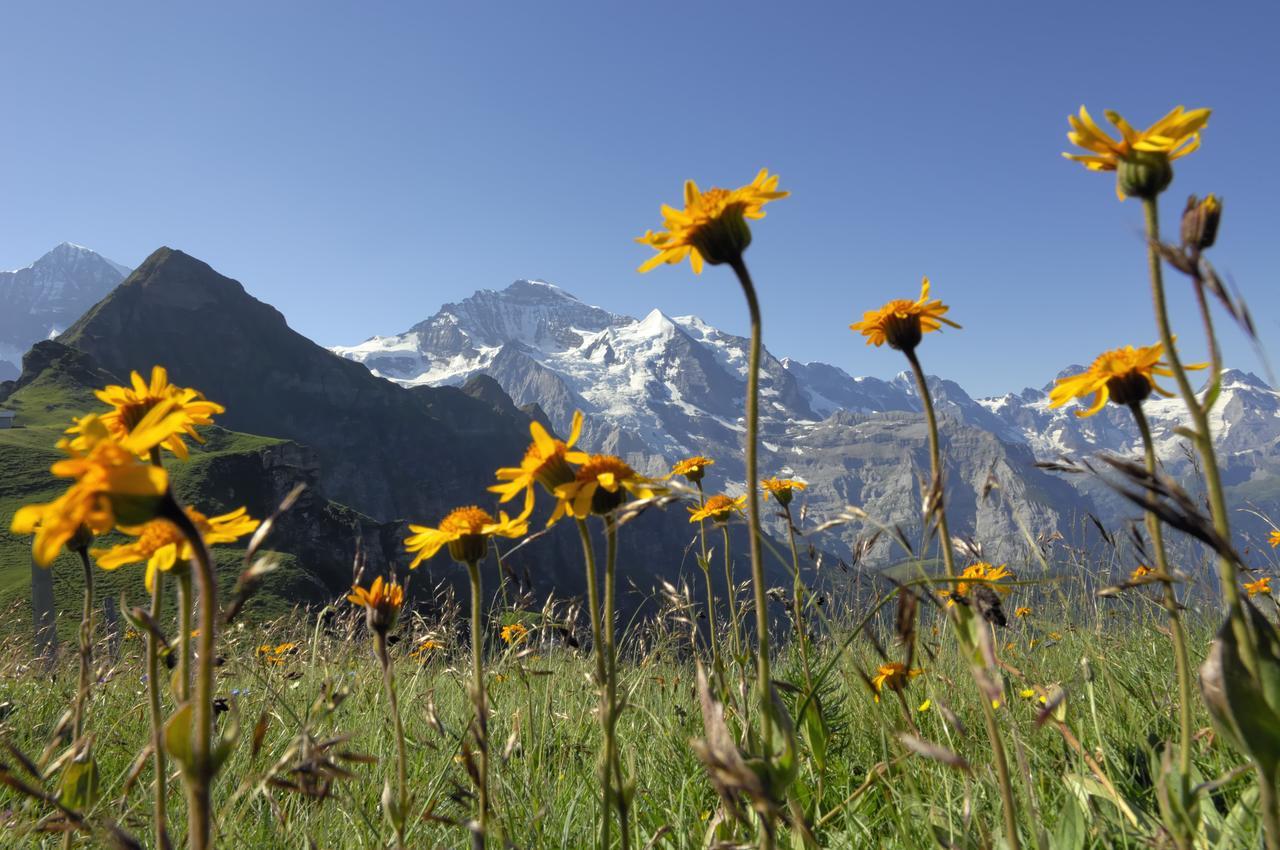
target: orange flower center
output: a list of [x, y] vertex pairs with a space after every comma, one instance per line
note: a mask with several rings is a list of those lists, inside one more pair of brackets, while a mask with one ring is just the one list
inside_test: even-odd
[[468, 506], [456, 509], [449, 514], [441, 521], [439, 529], [446, 532], [460, 534], [479, 534], [484, 526], [494, 522], [493, 516], [477, 506]]
[[160, 520], [147, 523], [144, 527], [138, 541], [139, 548], [149, 553], [154, 553], [167, 545], [181, 543], [183, 539], [181, 534], [176, 527], [166, 520]]
[[635, 479], [637, 475], [633, 469], [624, 461], [616, 456], [606, 455], [592, 455], [586, 464], [582, 465], [577, 472], [576, 479], [581, 482], [592, 481], [602, 474], [613, 473], [619, 481]]

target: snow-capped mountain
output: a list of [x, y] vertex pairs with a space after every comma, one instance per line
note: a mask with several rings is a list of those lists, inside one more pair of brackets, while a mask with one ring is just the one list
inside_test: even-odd
[[54, 337], [72, 324], [91, 306], [100, 300], [129, 274], [130, 269], [113, 262], [85, 247], [65, 241], [25, 268], [0, 272], [0, 380], [17, 377], [22, 355], [36, 342]]

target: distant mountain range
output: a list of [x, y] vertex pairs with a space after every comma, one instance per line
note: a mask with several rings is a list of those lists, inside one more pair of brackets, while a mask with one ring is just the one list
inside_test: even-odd
[[[740, 454], [748, 340], [719, 330], [692, 316], [671, 317], [656, 309], [640, 320], [586, 304], [564, 290], [543, 281], [519, 280], [500, 291], [482, 290], [396, 335], [331, 349], [406, 387], [458, 384], [480, 373], [492, 376], [518, 404], [536, 404], [560, 422], [578, 407], [587, 413], [590, 443], [624, 455], [638, 466], [656, 474], [678, 457], [699, 452], [719, 459], [720, 484], [733, 491], [743, 488]], [[975, 400], [953, 381], [930, 377], [931, 390], [944, 418], [953, 524], [964, 533], [1021, 548], [1023, 528], [1035, 535], [1066, 528], [1091, 511], [1114, 522], [1133, 512], [1093, 480], [1065, 480], [1037, 469], [1036, 461], [1107, 451], [1130, 455], [1138, 453], [1138, 436], [1127, 411], [1112, 406], [1093, 418], [1078, 418], [1073, 407], [1050, 410], [1046, 387]], [[762, 382], [763, 465], [766, 472], [803, 477], [812, 485], [805, 498], [819, 516], [855, 503], [881, 519], [910, 527], [918, 522], [916, 477], [928, 466], [916, 384], [905, 371], [891, 380], [852, 376], [828, 363], [805, 363], [765, 353]], [[1280, 490], [1280, 395], [1253, 374], [1233, 370], [1226, 373], [1213, 424], [1229, 481], [1245, 498], [1266, 501]], [[1182, 475], [1186, 462], [1176, 427], [1187, 424], [1180, 400], [1153, 398], [1147, 406], [1161, 457], [1170, 470]], [[982, 498], [992, 474], [1000, 484], [1000, 499]], [[849, 545], [866, 529], [851, 527], [843, 535]]]
[[131, 270], [107, 259], [85, 247], [65, 241], [25, 268], [12, 271], [0, 271], [0, 380], [16, 378], [23, 353], [38, 341], [57, 336], [126, 277]]

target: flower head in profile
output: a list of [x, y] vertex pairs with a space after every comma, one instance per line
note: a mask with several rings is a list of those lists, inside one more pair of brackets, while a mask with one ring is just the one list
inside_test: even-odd
[[52, 464], [51, 472], [56, 476], [75, 480], [63, 494], [50, 503], [28, 505], [19, 509], [12, 520], [11, 530], [18, 534], [34, 533], [33, 555], [38, 564], [48, 566], [65, 543], [86, 532], [105, 533], [118, 524], [141, 524], [154, 518], [168, 492], [168, 477], [164, 469], [139, 461], [139, 454], [148, 452], [158, 434], [164, 433], [173, 414], [171, 407], [166, 403], [151, 410], [125, 439], [116, 439], [98, 417], [85, 417], [81, 441], [62, 440], [58, 445], [69, 457]]
[[528, 630], [522, 623], [511, 623], [502, 627], [500, 631], [500, 637], [503, 642], [510, 646], [520, 642], [527, 636]]
[[1269, 533], [1268, 542], [1271, 548], [1276, 549], [1274, 548], [1280, 547], [1280, 530], [1273, 530]]
[[[157, 518], [138, 526], [120, 526], [120, 531], [134, 538], [129, 542], [103, 549], [92, 549], [91, 553], [101, 569], [114, 570], [126, 564], [146, 562], [145, 585], [148, 591], [153, 590], [156, 572], [169, 572], [176, 562], [188, 562], [195, 554], [191, 545], [172, 522], [163, 518]], [[210, 518], [188, 506], [186, 513], [201, 534], [207, 545], [231, 543], [255, 531], [261, 522], [249, 516], [244, 507], [231, 512]]]
[[920, 298], [914, 301], [903, 299], [890, 301], [879, 309], [865, 312], [862, 321], [851, 324], [850, 329], [859, 332], [865, 337], [868, 345], [880, 346], [886, 343], [893, 349], [908, 351], [913, 350], [920, 342], [924, 333], [940, 331], [943, 323], [958, 329], [958, 324], [944, 317], [950, 308], [938, 299], [930, 299], [930, 280], [924, 276]]
[[797, 480], [775, 478], [764, 478], [760, 483], [762, 488], [780, 504], [784, 507], [789, 506], [793, 498], [795, 492], [807, 489], [807, 483]]
[[[1072, 129], [1068, 134], [1069, 141], [1087, 153], [1064, 153], [1063, 157], [1080, 163], [1090, 170], [1102, 172], [1118, 171], [1117, 194], [1122, 201], [1126, 196], [1153, 197], [1167, 186], [1173, 175], [1168, 163], [1194, 152], [1200, 145], [1200, 130], [1208, 123], [1210, 109], [1187, 110], [1180, 105], [1145, 130], [1138, 131], [1115, 111], [1107, 110], [1104, 115], [1120, 134], [1119, 140], [1099, 127], [1082, 105], [1077, 116], [1068, 117]], [[1132, 169], [1132, 174], [1125, 174], [1126, 168]]]
[[1155, 570], [1144, 564], [1139, 564], [1131, 573], [1129, 579], [1129, 583], [1147, 583], [1149, 577], [1155, 574]]
[[611, 513], [624, 503], [628, 494], [638, 498], [652, 498], [660, 488], [648, 479], [640, 475], [620, 458], [612, 455], [593, 454], [576, 470], [574, 480], [556, 487], [554, 493], [559, 501], [548, 526], [567, 514], [582, 520], [591, 514], [604, 515]]
[[1243, 588], [1247, 593], [1250, 598], [1259, 595], [1270, 595], [1272, 591], [1270, 576], [1263, 576], [1252, 582], [1243, 583]]
[[489, 538], [496, 536], [514, 538], [524, 536], [529, 528], [523, 516], [512, 519], [503, 511], [496, 520], [487, 511], [475, 506], [454, 509], [434, 528], [416, 525], [408, 526], [413, 534], [405, 540], [406, 551], [417, 554], [409, 568], [415, 568], [424, 560], [434, 557], [446, 545], [454, 560], [463, 564], [476, 564], [486, 556]]
[[690, 522], [701, 522], [709, 520], [716, 523], [726, 523], [733, 515], [741, 515], [743, 507], [747, 499], [746, 494], [735, 498], [724, 494], [716, 494], [707, 499], [701, 507], [689, 508], [691, 516]]
[[888, 662], [878, 667], [877, 675], [872, 679], [875, 701], [879, 702], [881, 693], [887, 690], [895, 692], [899, 692], [903, 690], [911, 679], [921, 674], [924, 670], [918, 669], [909, 669], [904, 665], [898, 662]]
[[[1174, 374], [1163, 360], [1163, 344], [1157, 341], [1154, 345], [1135, 348], [1131, 346], [1108, 351], [1098, 356], [1084, 373], [1058, 379], [1050, 392], [1050, 408], [1061, 407], [1073, 399], [1091, 399], [1087, 409], [1075, 411], [1078, 418], [1096, 415], [1109, 400], [1121, 405], [1137, 404], [1144, 400], [1153, 392], [1167, 397], [1172, 395], [1155, 382], [1156, 376], [1170, 377]], [[1204, 364], [1191, 364], [1186, 369], [1204, 369]]]
[[500, 494], [500, 502], [506, 502], [523, 492], [525, 496], [525, 505], [520, 517], [527, 518], [534, 506], [534, 487], [539, 484], [549, 493], [554, 495], [555, 487], [574, 481], [574, 472], [570, 464], [582, 464], [588, 460], [588, 454], [572, 449], [581, 434], [583, 422], [582, 412], [575, 411], [568, 441], [562, 441], [551, 436], [538, 421], [530, 422], [531, 442], [519, 466], [502, 468], [496, 472], [499, 483], [488, 488], [488, 491]]
[[761, 169], [754, 180], [748, 185], [732, 190], [713, 188], [703, 192], [693, 180], [685, 182], [683, 210], [662, 204], [663, 230], [657, 232], [649, 231], [635, 240], [654, 249], [657, 253], [639, 267], [638, 272], [645, 273], [663, 264], [678, 264], [688, 258], [695, 273], [701, 274], [704, 262], [714, 265], [738, 260], [751, 242], [751, 233], [746, 220], [756, 220], [766, 217], [762, 207], [768, 202], [787, 197], [789, 192], [778, 190], [779, 176], [769, 174], [767, 169]]
[[1014, 611], [1015, 618], [1022, 619], [1031, 616], [1032, 612], [1032, 608], [1025, 606], [1020, 606]]
[[[211, 416], [225, 412], [225, 408], [204, 398], [200, 392], [191, 388], [182, 388], [169, 383], [167, 371], [164, 367], [154, 366], [148, 383], [136, 371], [131, 373], [131, 386], [110, 385], [94, 393], [97, 397], [112, 408], [109, 412], [99, 415], [98, 419], [116, 439], [122, 440], [129, 436], [149, 412], [161, 403], [169, 403], [175, 415], [165, 420], [166, 431], [156, 442], [180, 458], [187, 459], [189, 452], [183, 437], [189, 437], [198, 442], [205, 442], [194, 427], [213, 424]], [[66, 433], [76, 435], [73, 445], [83, 447], [83, 420], [79, 420]]]
[[702, 456], [692, 456], [675, 462], [667, 478], [678, 476], [684, 477], [689, 483], [697, 485], [704, 479], [707, 468], [715, 464], [713, 459]]
[[415, 647], [410, 653], [410, 657], [421, 659], [428, 657], [433, 653], [443, 649], [444, 645], [441, 641], [428, 637], [419, 641]]
[[949, 597], [946, 606], [950, 607], [955, 604], [954, 596], [968, 596], [974, 584], [986, 584], [996, 591], [1001, 594], [1008, 594], [1012, 589], [999, 583], [1013, 575], [1004, 564], [995, 565], [985, 562], [977, 562], [966, 567], [959, 577], [961, 581], [955, 583], [954, 592], [948, 588], [941, 589], [938, 594]]
[[387, 582], [380, 576], [367, 588], [355, 586], [347, 597], [348, 601], [365, 609], [367, 624], [372, 631], [385, 635], [395, 624], [404, 601], [404, 588], [395, 581]]

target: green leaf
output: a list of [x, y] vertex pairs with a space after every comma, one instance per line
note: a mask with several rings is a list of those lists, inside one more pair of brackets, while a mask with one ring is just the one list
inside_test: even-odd
[[218, 772], [232, 752], [239, 738], [240, 732], [239, 714], [238, 710], [233, 710], [227, 714], [222, 728], [219, 734], [218, 739], [212, 750], [211, 769], [214, 774]]
[[1084, 813], [1079, 802], [1073, 796], [1066, 796], [1058, 820], [1052, 843], [1054, 850], [1082, 850], [1085, 846], [1088, 830]]
[[1280, 639], [1274, 626], [1250, 603], [1245, 601], [1243, 606], [1257, 644], [1259, 668], [1254, 674], [1245, 665], [1241, 650], [1245, 623], [1229, 617], [1223, 622], [1200, 670], [1201, 689], [1215, 726], [1232, 745], [1252, 758], [1273, 779], [1280, 764]]
[[823, 713], [819, 697], [816, 693], [811, 695], [803, 712], [801, 727], [805, 742], [811, 752], [814, 763], [818, 771], [824, 771], [826, 766], [827, 746], [829, 731]]
[[58, 798], [60, 803], [68, 808], [78, 811], [84, 811], [92, 808], [99, 798], [99, 772], [95, 761], [90, 756], [82, 759], [72, 760], [64, 770], [59, 782]]
[[181, 705], [165, 722], [163, 732], [165, 750], [180, 766], [184, 773], [189, 773], [194, 766], [194, 756], [192, 748], [193, 729], [192, 704], [188, 702]]

